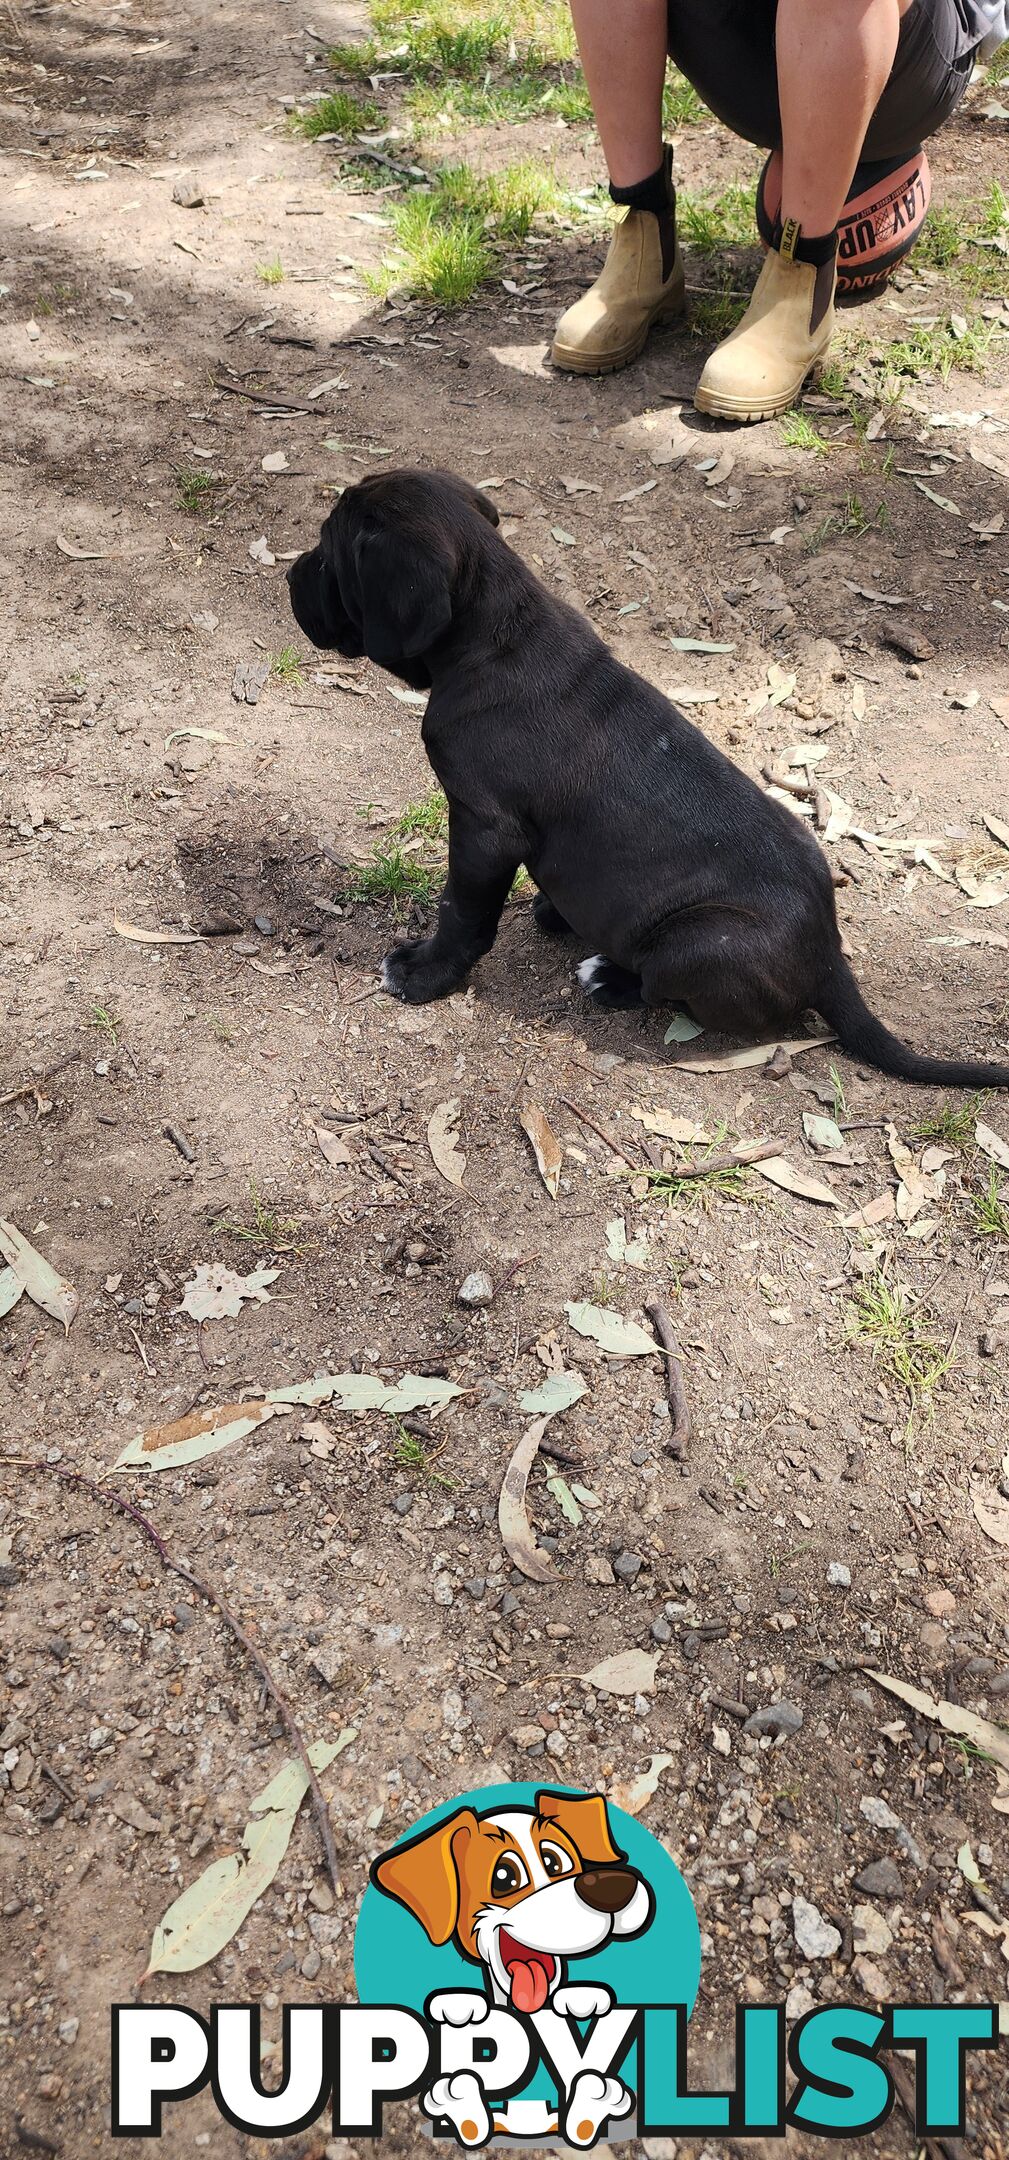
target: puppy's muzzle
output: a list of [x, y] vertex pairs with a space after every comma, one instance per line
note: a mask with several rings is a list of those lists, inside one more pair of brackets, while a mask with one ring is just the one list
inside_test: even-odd
[[609, 1914], [621, 1913], [631, 1902], [637, 1889], [639, 1877], [630, 1870], [612, 1867], [583, 1870], [574, 1880], [578, 1898], [593, 1911]]

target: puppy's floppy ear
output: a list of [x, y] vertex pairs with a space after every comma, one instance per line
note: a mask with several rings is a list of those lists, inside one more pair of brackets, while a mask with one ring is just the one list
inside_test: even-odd
[[376, 664], [394, 670], [399, 661], [417, 659], [429, 650], [448, 628], [452, 617], [452, 561], [446, 549], [426, 546], [408, 534], [376, 527], [362, 531], [354, 541], [354, 561], [359, 581], [362, 615], [361, 633], [366, 652]]
[[313, 644], [322, 649], [332, 649], [336, 645], [340, 630], [339, 587], [333, 570], [322, 547], [318, 546], [299, 557], [290, 567], [287, 574], [292, 610], [300, 627]]
[[405, 1906], [421, 1924], [431, 1943], [440, 1946], [448, 1942], [457, 1928], [460, 1910], [459, 1862], [478, 1826], [474, 1812], [464, 1808], [421, 1835], [379, 1857], [371, 1869], [371, 1879], [378, 1888]]
[[614, 1844], [610, 1830], [605, 1799], [598, 1794], [579, 1799], [555, 1792], [541, 1791], [536, 1796], [536, 1812], [543, 1820], [555, 1823], [569, 1838], [584, 1861], [590, 1866], [617, 1864], [626, 1857]]

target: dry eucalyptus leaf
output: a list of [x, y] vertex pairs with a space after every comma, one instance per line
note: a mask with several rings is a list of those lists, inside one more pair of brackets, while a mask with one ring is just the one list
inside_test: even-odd
[[648, 1653], [639, 1648], [631, 1648], [606, 1658], [581, 1676], [583, 1683], [602, 1693], [618, 1696], [631, 1696], [648, 1693], [654, 1689], [656, 1672], [661, 1652]]
[[271, 473], [281, 473], [289, 470], [289, 462], [286, 454], [282, 449], [267, 453], [261, 460], [261, 467], [264, 472]]
[[140, 1433], [123, 1449], [112, 1469], [176, 1470], [216, 1452], [247, 1436], [260, 1425], [285, 1412], [287, 1406], [261, 1401], [231, 1403], [196, 1411], [178, 1421]]
[[428, 1122], [427, 1135], [430, 1152], [436, 1167], [445, 1179], [455, 1187], [462, 1189], [468, 1159], [458, 1145], [458, 1124], [461, 1107], [460, 1098], [454, 1098], [437, 1104]]
[[185, 945], [203, 941], [197, 932], [165, 931], [150, 931], [130, 924], [114, 916], [114, 931], [120, 936], [130, 941], [151, 946], [166, 946]]
[[973, 1512], [981, 1530], [995, 1543], [1009, 1549], [1009, 1501], [1000, 1494], [983, 1494], [974, 1489], [971, 1496]]
[[818, 1151], [838, 1151], [844, 1147], [844, 1138], [836, 1121], [828, 1116], [805, 1112], [802, 1118], [803, 1129], [806, 1137], [812, 1147]]
[[248, 1301], [260, 1304], [269, 1300], [268, 1287], [280, 1273], [279, 1269], [258, 1269], [243, 1278], [219, 1262], [199, 1265], [194, 1276], [187, 1284], [178, 1310], [186, 1312], [198, 1322], [239, 1316], [243, 1302]]
[[77, 561], [95, 561], [108, 559], [108, 551], [80, 548], [60, 534], [56, 534], [56, 541], [57, 549], [66, 556]]
[[836, 1039], [832, 1034], [769, 1042], [713, 1059], [693, 1058], [679, 1058], [674, 1061], [678, 1069], [699, 1073], [725, 1072], [751, 1067], [762, 1067], [772, 1064], [780, 1051], [793, 1058], [813, 1049], [823, 1047]]
[[[795, 1168], [782, 1156], [773, 1156], [750, 1162], [749, 1167], [777, 1186], [797, 1196], [819, 1204], [834, 1206], [841, 1205], [838, 1196], [829, 1185], [815, 1179], [805, 1172]], [[745, 1160], [745, 1151], [740, 1150], [741, 1158]]]
[[[171, 1905], [156, 1928], [144, 1980], [158, 1972], [189, 1972], [200, 1968], [220, 1954], [274, 1878], [287, 1851], [298, 1811], [309, 1785], [304, 1765], [294, 1757], [251, 1802], [250, 1817], [243, 1831], [242, 1850], [212, 1864]], [[356, 1738], [356, 1728], [345, 1728], [334, 1743], [317, 1743], [308, 1750], [309, 1760], [318, 1775]]]
[[338, 1168], [351, 1166], [353, 1158], [343, 1139], [324, 1126], [314, 1126], [313, 1131], [321, 1152], [331, 1167]]
[[271, 1403], [317, 1407], [328, 1402], [345, 1411], [376, 1411], [400, 1418], [420, 1408], [436, 1410], [463, 1392], [457, 1384], [442, 1378], [405, 1373], [398, 1382], [390, 1383], [373, 1374], [321, 1373], [310, 1380], [270, 1391], [265, 1399]]
[[975, 1140], [984, 1153], [1001, 1168], [1009, 1169], [1009, 1144], [997, 1133], [986, 1124], [979, 1120], [975, 1124]]
[[608, 1355], [624, 1357], [658, 1354], [655, 1338], [635, 1323], [626, 1321], [614, 1312], [587, 1302], [569, 1303], [564, 1306], [571, 1326], [582, 1335], [594, 1339]]
[[501, 1538], [514, 1565], [530, 1580], [541, 1582], [554, 1581], [554, 1571], [549, 1555], [537, 1546], [526, 1510], [526, 1494], [530, 1472], [549, 1419], [549, 1414], [535, 1420], [519, 1441], [508, 1464], [499, 1497], [498, 1519]]
[[713, 1136], [693, 1119], [660, 1110], [650, 1112], [636, 1105], [629, 1114], [644, 1126], [648, 1132], [683, 1144], [710, 1143]]
[[0, 1318], [5, 1317], [14, 1307], [24, 1293], [25, 1284], [11, 1267], [5, 1267], [0, 1272]]
[[[0, 1219], [0, 1254], [34, 1304], [63, 1325], [66, 1336], [79, 1308], [79, 1294], [26, 1239], [13, 1223]], [[12, 1296], [6, 1310], [17, 1300]]]
[[265, 536], [260, 536], [249, 545], [248, 552], [251, 559], [265, 567], [276, 566], [276, 555], [271, 551]]
[[543, 1109], [528, 1098], [519, 1112], [519, 1120], [532, 1146], [542, 1180], [551, 1198], [557, 1200], [560, 1176], [563, 1160], [563, 1151]]
[[878, 1196], [851, 1215], [842, 1219], [842, 1227], [849, 1229], [872, 1228], [885, 1221], [893, 1219], [895, 1212], [895, 1198], [893, 1193], [888, 1190]]
[[608, 1799], [626, 1813], [634, 1817], [639, 1815], [656, 1792], [663, 1772], [674, 1764], [675, 1757], [669, 1753], [653, 1755], [647, 1767], [627, 1783], [617, 1782], [610, 1785]]
[[981, 1751], [989, 1755], [1004, 1768], [1009, 1769], [1009, 1731], [960, 1706], [944, 1700], [937, 1700], [918, 1687], [871, 1669], [868, 1676], [883, 1688], [900, 1699], [919, 1714], [951, 1734], [968, 1739]]
[[647, 1233], [643, 1231], [634, 1239], [628, 1240], [624, 1216], [617, 1216], [606, 1223], [605, 1234], [608, 1256], [615, 1265], [628, 1265], [641, 1270], [647, 1269], [649, 1262], [649, 1253]]
[[997, 817], [987, 813], [982, 813], [982, 821], [991, 835], [1004, 847], [1009, 849], [1009, 826]]

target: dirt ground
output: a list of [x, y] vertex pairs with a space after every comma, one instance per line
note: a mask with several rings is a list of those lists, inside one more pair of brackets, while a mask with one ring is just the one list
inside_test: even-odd
[[[410, 904], [348, 899], [353, 873], [428, 787], [416, 713], [372, 667], [327, 672], [293, 628], [283, 574], [341, 485], [382, 462], [442, 463], [491, 482], [511, 542], [655, 683], [713, 694], [692, 716], [752, 772], [811, 773], [849, 812], [830, 847], [845, 934], [873, 1005], [922, 1049], [1009, 1057], [1008, 912], [969, 903], [1008, 858], [982, 816], [1009, 817], [1009, 372], [1001, 334], [982, 374], [919, 379], [864, 441], [837, 400], [808, 406], [827, 453], [786, 447], [776, 423], [728, 436], [696, 420], [688, 399], [705, 348], [685, 331], [658, 335], [629, 374], [599, 383], [553, 377], [542, 360], [552, 320], [601, 258], [591, 230], [542, 225], [463, 310], [372, 299], [357, 273], [387, 248], [382, 196], [342, 185], [333, 149], [292, 137], [285, 113], [334, 41], [364, 32], [364, 10], [318, 0], [307, 25], [293, 4], [59, 4], [0, 11], [4, 183], [0, 909], [2, 1210], [80, 1292], [70, 1336], [25, 1297], [0, 1324], [0, 2153], [109, 2153], [108, 2005], [130, 1996], [162, 1912], [202, 1865], [235, 1847], [252, 1797], [291, 1753], [272, 1706], [219, 1617], [167, 1570], [133, 1521], [55, 1471], [100, 1478], [139, 1429], [331, 1370], [448, 1375], [465, 1391], [432, 1423], [300, 1409], [183, 1472], [111, 1479], [252, 1632], [311, 1741], [358, 1731], [326, 1777], [344, 1897], [333, 1900], [310, 1805], [275, 1881], [214, 1965], [157, 1986], [166, 2001], [260, 2000], [275, 2045], [280, 2002], [349, 1996], [353, 1924], [370, 1860], [428, 1807], [474, 1785], [526, 1775], [607, 1790], [670, 1756], [644, 1817], [687, 1874], [706, 1947], [692, 2046], [698, 2080], [728, 2073], [735, 1999], [1004, 2000], [1009, 1864], [996, 1765], [870, 1680], [877, 1668], [1009, 1726], [1005, 1476], [1009, 1263], [1000, 1179], [967, 1120], [920, 1169], [939, 1101], [816, 1048], [780, 1070], [676, 1071], [673, 1055], [725, 1055], [738, 1044], [664, 1046], [662, 1017], [599, 1016], [580, 999], [570, 951], [536, 935], [522, 894], [466, 994], [421, 1011], [385, 999], [375, 973]], [[664, 1201], [638, 1108], [781, 1144], [793, 1166], [833, 1183], [839, 1206], [815, 1205], [756, 1177]], [[589, 1383], [530, 1483], [531, 1518], [555, 1554], [556, 1584], [525, 1581], [501, 1547], [496, 1499], [524, 1418], [516, 1399], [560, 1359]], [[585, 1298], [634, 1318], [662, 1297], [683, 1349], [693, 1440], [673, 1461], [659, 1359], [609, 1360], [569, 1327], [564, 1304]], [[475, 130], [456, 147], [487, 166], [535, 153], [576, 186], [599, 177], [591, 133], [555, 124]], [[950, 204], [982, 194], [1008, 138], [968, 107], [933, 148], [937, 195]], [[269, 1300], [197, 1328], [180, 1298], [199, 1264], [277, 1269]], [[165, 2117], [165, 2155], [280, 2152], [224, 2125], [206, 2095]], [[682, 130], [676, 169], [699, 192], [753, 169], [751, 154], [705, 125]], [[1009, 2085], [1004, 2053], [971, 2072], [970, 2151], [1004, 2152]], [[592, 1692], [578, 1676], [629, 1646], [660, 1652], [653, 1691], [629, 1700]], [[882, 346], [924, 307], [956, 307], [936, 279], [905, 283], [858, 320]], [[525, 1093], [543, 1107], [565, 1151], [557, 1200], [545, 1192], [517, 1116]], [[434, 1108], [458, 1098], [465, 1188], [440, 1176], [426, 1139]], [[843, 1938], [834, 1956], [805, 1956], [793, 1937], [792, 1896], [809, 1899]], [[851, 1315], [882, 1283], [897, 1298], [896, 1358]], [[295, 644], [301, 669], [238, 703], [234, 674]], [[201, 466], [221, 476], [211, 516], [186, 514], [175, 476]], [[838, 1161], [816, 1159], [801, 1120], [828, 1111], [849, 1128]], [[783, 1736], [744, 1734], [744, 1718], [784, 1698], [802, 1715]], [[544, 1480], [559, 1470], [591, 1494], [576, 1528]], [[614, 1259], [613, 1219], [647, 1235], [643, 1269]], [[899, 2111], [864, 2151], [904, 2156], [915, 2144]], [[392, 2111], [387, 2149], [424, 2151], [418, 2117]], [[115, 922], [203, 934], [198, 943], [144, 946]], [[475, 1268], [496, 1286], [489, 1306], [465, 1308], [456, 1291]], [[949, 1368], [908, 1395], [900, 1347], [919, 1360]], [[1009, 1142], [1009, 1109], [993, 1097], [978, 1114]], [[179, 175], [199, 176], [202, 207], [172, 200]], [[730, 654], [672, 650], [673, 636], [730, 646]], [[912, 1148], [899, 1206], [892, 1140]], [[741, 2150], [684, 2140], [681, 2160]], [[324, 2131], [282, 2148], [319, 2157]]]

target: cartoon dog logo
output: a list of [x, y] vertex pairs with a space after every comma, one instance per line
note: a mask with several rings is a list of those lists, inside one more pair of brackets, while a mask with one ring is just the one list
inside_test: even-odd
[[[615, 2000], [608, 1987], [567, 1980], [568, 1962], [599, 1952], [609, 1941], [636, 1938], [649, 1927], [655, 1908], [654, 1894], [613, 1840], [605, 1801], [599, 1794], [580, 1798], [543, 1789], [532, 1807], [519, 1806], [479, 1813], [467, 1806], [378, 1858], [371, 1871], [372, 1883], [411, 1912], [436, 1947], [450, 1943], [482, 1970], [484, 1992], [435, 1994], [428, 2006], [432, 2019], [456, 2025], [484, 2020], [493, 2006], [531, 2018], [548, 2007], [562, 2017], [584, 2020], [607, 2014]], [[529, 2103], [518, 2102], [489, 2118], [480, 2081], [468, 2072], [437, 2080], [422, 2102], [428, 2114], [450, 2120], [462, 2144], [482, 2144], [492, 2130], [525, 2136], [549, 2134], [559, 2128], [557, 2116], [533, 2121]], [[583, 2147], [594, 2142], [605, 2120], [629, 2113], [634, 2099], [620, 2079], [585, 2070], [575, 2081], [563, 2107], [565, 2139]]]

